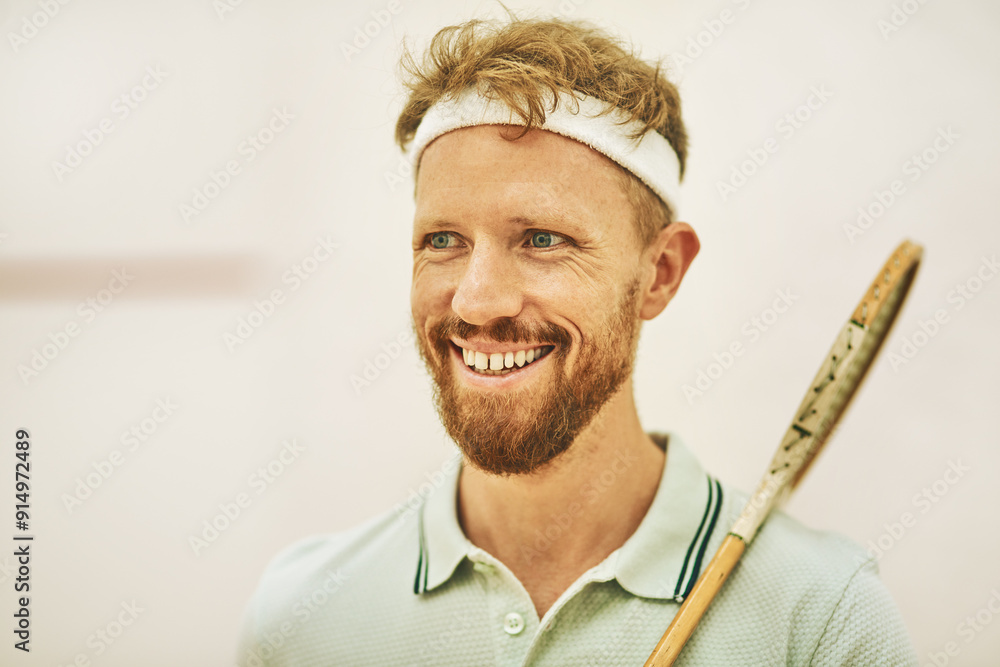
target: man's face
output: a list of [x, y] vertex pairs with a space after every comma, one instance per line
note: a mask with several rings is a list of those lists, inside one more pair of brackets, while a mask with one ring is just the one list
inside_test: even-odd
[[618, 168], [608, 159], [576, 141], [537, 128], [513, 143], [502, 138], [522, 131], [509, 126], [476, 126], [448, 132], [430, 144], [422, 155], [417, 186], [411, 307], [418, 348], [436, 384], [436, 405], [446, 429], [473, 465], [494, 474], [521, 474], [536, 470], [566, 450], [630, 376], [639, 332], [639, 248], [630, 205], [618, 180]]

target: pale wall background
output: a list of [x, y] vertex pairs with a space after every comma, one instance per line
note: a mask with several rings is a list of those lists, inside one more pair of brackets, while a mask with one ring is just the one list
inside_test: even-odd
[[[386, 180], [401, 167], [391, 134], [402, 97], [393, 72], [404, 35], [419, 47], [443, 25], [499, 13], [496, 3], [399, 0], [398, 13], [349, 61], [341, 49], [387, 4], [246, 0], [223, 14], [211, 0], [154, 3], [95, 0], [63, 4], [36, 32], [24, 27], [42, 4], [20, 0], [0, 3], [0, 361], [1, 541], [12, 545], [14, 431], [26, 427], [32, 435], [33, 651], [28, 658], [11, 650], [12, 558], [1, 558], [2, 664], [65, 665], [81, 654], [101, 666], [233, 664], [238, 617], [264, 566], [279, 548], [305, 535], [347, 528], [407, 498], [452, 452], [432, 409], [428, 379], [411, 344], [358, 392], [350, 381], [408, 326], [410, 186]], [[635, 390], [646, 427], [680, 433], [714, 474], [745, 489], [754, 486], [837, 330], [887, 255], [904, 236], [926, 245], [926, 262], [886, 352], [897, 352], [939, 308], [950, 318], [907, 364], [894, 366], [884, 353], [834, 440], [788, 509], [811, 526], [839, 531], [864, 544], [882, 539], [881, 574], [900, 606], [925, 663], [955, 641], [954, 665], [994, 665], [1000, 652], [1000, 619], [967, 636], [957, 626], [1000, 594], [997, 430], [1000, 279], [987, 282], [961, 309], [949, 294], [999, 251], [997, 180], [1000, 6], [987, 0], [911, 3], [915, 12], [898, 30], [883, 36], [877, 22], [891, 19], [894, 2], [632, 2], [553, 0], [509, 6], [588, 18], [631, 37], [647, 59], [681, 53], [726, 9], [731, 21], [672, 76], [680, 83], [692, 147], [682, 211], [701, 236], [703, 248], [674, 303], [644, 330]], [[723, 201], [716, 184], [771, 136], [780, 148], [737, 192]], [[230, 351], [223, 338], [274, 288], [287, 297], [245, 343]], [[196, 555], [188, 540], [241, 492], [253, 500], [230, 527]], [[201, 213], [185, 222], [178, 208], [232, 159], [241, 170]], [[747, 349], [702, 396], [689, 401], [681, 390], [736, 340]], [[843, 229], [897, 178], [907, 189], [863, 234], [850, 239]], [[108, 117], [114, 128], [72, 172], [56, 175], [53, 165]], [[915, 182], [904, 164], [949, 126], [958, 139]], [[122, 464], [71, 512], [63, 499], [116, 449]], [[144, 611], [99, 657], [92, 636], [132, 600]], [[17, 369], [73, 322], [80, 331], [36, 375], [23, 379]], [[115, 268], [135, 277], [92, 321], [77, 306], [107, 286]], [[238, 146], [268, 124], [276, 108], [295, 116], [251, 162]], [[328, 237], [339, 246], [297, 289], [281, 278]], [[775, 124], [806, 101], [815, 86], [833, 94], [790, 138]], [[275, 458], [289, 438], [305, 449], [271, 484], [254, 486], [249, 476]], [[778, 289], [798, 298], [756, 341], [741, 329], [770, 306]], [[159, 399], [178, 407], [132, 452], [120, 434], [152, 417]], [[163, 73], [124, 119], [114, 102], [143, 81], [148, 66]], [[936, 483], [941, 495], [932, 506], [918, 505], [913, 497]], [[970, 468], [953, 485], [941, 481], [952, 462]], [[889, 532], [907, 511], [916, 525]]]

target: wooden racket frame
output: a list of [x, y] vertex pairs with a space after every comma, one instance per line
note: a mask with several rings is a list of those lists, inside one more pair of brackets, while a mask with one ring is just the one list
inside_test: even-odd
[[771, 511], [783, 503], [801, 480], [834, 429], [871, 366], [890, 330], [914, 280], [922, 258], [923, 247], [905, 239], [890, 256], [841, 330], [801, 403], [764, 476], [713, 558], [701, 575], [647, 661], [644, 667], [666, 667], [674, 663], [712, 601]]

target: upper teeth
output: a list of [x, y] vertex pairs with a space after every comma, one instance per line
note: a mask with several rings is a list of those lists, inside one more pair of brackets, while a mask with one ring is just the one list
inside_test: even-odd
[[515, 366], [522, 367], [543, 356], [544, 347], [539, 347], [528, 349], [524, 349], [513, 352], [487, 354], [482, 352], [461, 348], [465, 363], [479, 371], [501, 371], [512, 368]]

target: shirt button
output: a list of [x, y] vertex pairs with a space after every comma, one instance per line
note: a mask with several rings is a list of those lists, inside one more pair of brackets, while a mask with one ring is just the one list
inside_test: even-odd
[[507, 614], [504, 620], [504, 630], [510, 635], [518, 635], [524, 630], [524, 620], [522, 616], [516, 612], [512, 612]]

